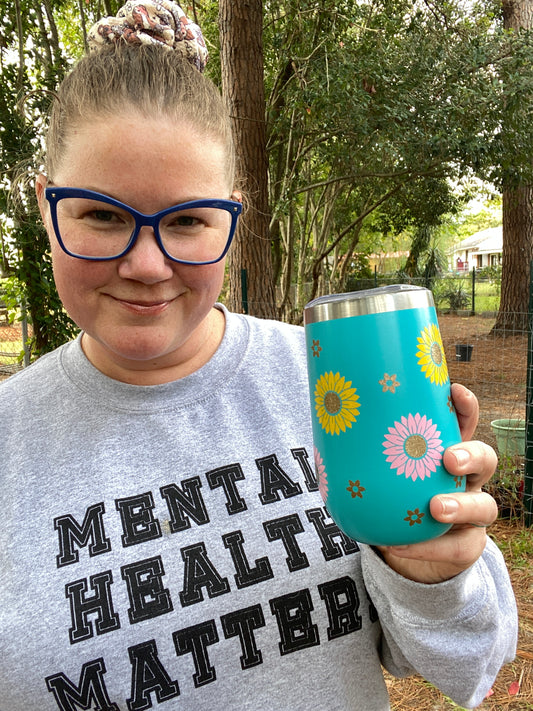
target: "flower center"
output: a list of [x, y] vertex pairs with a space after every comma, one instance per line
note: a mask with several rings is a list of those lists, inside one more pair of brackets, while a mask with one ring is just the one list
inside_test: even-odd
[[325, 396], [324, 401], [324, 406], [327, 412], [332, 415], [336, 415], [340, 411], [342, 407], [342, 403], [341, 399], [338, 394], [330, 390]]
[[442, 363], [442, 351], [438, 343], [434, 342], [431, 347], [431, 355], [433, 362], [437, 365], [441, 365]]
[[404, 448], [406, 453], [410, 458], [419, 459], [425, 455], [427, 451], [427, 443], [425, 439], [420, 434], [416, 434], [408, 437], [405, 441]]

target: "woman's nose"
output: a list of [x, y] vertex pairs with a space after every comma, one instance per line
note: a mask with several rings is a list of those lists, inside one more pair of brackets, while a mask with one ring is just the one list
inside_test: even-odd
[[157, 241], [154, 231], [151, 227], [143, 226], [140, 231], [133, 247], [125, 256], [120, 259], [118, 270], [121, 277], [136, 280], [147, 284], [154, 283], [170, 278], [173, 274], [172, 265], [161, 250]]

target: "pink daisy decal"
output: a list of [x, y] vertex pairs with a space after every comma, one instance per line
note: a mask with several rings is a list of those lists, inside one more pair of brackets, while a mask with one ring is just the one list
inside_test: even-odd
[[389, 427], [389, 433], [385, 435], [385, 439], [383, 443], [384, 451], [391, 468], [396, 470], [397, 475], [404, 475], [414, 481], [419, 477], [422, 481], [426, 476], [430, 478], [431, 472], [435, 472], [442, 459], [442, 453], [444, 449], [437, 426], [428, 418], [417, 413], [416, 415], [401, 416], [401, 422], [395, 422], [393, 427]]
[[318, 481], [318, 485], [320, 493], [324, 502], [327, 503], [328, 488], [327, 473], [321, 456], [317, 448], [314, 446], [314, 455], [315, 469]]

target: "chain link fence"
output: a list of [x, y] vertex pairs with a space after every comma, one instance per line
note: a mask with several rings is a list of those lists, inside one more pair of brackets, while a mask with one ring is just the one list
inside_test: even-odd
[[2, 293], [0, 290], [0, 379], [7, 377], [23, 367], [29, 364], [29, 355], [26, 344], [28, 340], [28, 328], [27, 321], [20, 315], [21, 320], [12, 321], [6, 304], [2, 297]]

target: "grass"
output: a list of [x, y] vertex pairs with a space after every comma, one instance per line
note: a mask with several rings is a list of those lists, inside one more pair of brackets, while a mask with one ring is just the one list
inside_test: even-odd
[[533, 557], [533, 528], [523, 528], [514, 532], [512, 536], [500, 535], [493, 537], [505, 558], [509, 568], [518, 569], [529, 568]]
[[0, 340], [0, 364], [11, 364], [18, 361], [23, 355], [23, 347], [22, 340], [18, 341], [8, 340]]
[[500, 299], [499, 288], [496, 290], [496, 285], [489, 282], [476, 282], [475, 291], [475, 304], [474, 304], [476, 313], [491, 312], [495, 312], [499, 310]]
[[22, 349], [22, 341], [14, 341], [10, 340], [8, 341], [0, 341], [0, 352], [19, 353]]

